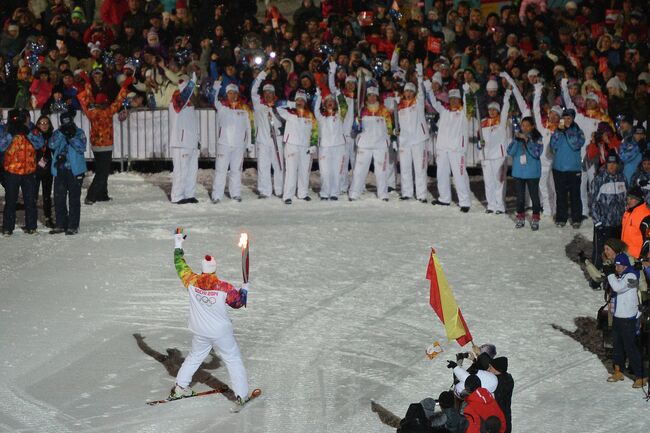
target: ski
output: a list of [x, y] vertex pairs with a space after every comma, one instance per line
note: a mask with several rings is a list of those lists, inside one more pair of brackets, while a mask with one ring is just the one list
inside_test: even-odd
[[147, 405], [153, 406], [156, 405], [175, 401], [180, 400], [196, 397], [201, 397], [214, 394], [219, 394], [224, 392], [226, 390], [216, 389], [212, 389], [207, 391], [199, 392], [189, 396], [172, 399], [168, 398], [160, 400], [152, 401], [147, 402]]
[[239, 404], [237, 403], [231, 410], [232, 413], [238, 413], [254, 400], [258, 398], [262, 393], [261, 389], [258, 388], [253, 390], [249, 398], [243, 404]]

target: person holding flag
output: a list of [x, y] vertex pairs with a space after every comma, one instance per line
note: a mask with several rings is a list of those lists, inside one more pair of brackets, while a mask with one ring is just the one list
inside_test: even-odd
[[265, 70], [259, 72], [253, 83], [251, 91], [256, 130], [257, 181], [257, 185], [260, 198], [266, 198], [274, 194], [278, 197], [282, 195], [284, 175], [284, 158], [283, 154], [281, 126], [282, 121], [276, 111], [275, 105], [277, 100], [274, 86], [270, 82], [262, 86], [262, 94], [261, 98], [258, 90], [267, 77], [273, 64], [270, 59]]
[[199, 203], [195, 196], [198, 171], [199, 145], [199, 132], [198, 115], [194, 107], [196, 101], [193, 97], [197, 81], [196, 73], [193, 73], [191, 80], [179, 80], [179, 89], [174, 92], [168, 109], [170, 125], [170, 146], [173, 164], [171, 202], [176, 204]]
[[213, 348], [224, 362], [229, 373], [237, 403], [243, 406], [250, 398], [248, 380], [238, 344], [234, 336], [232, 322], [227, 312], [226, 305], [237, 310], [246, 305], [249, 286], [247, 281], [240, 288], [236, 288], [231, 284], [218, 278], [216, 274], [217, 266], [215, 258], [209, 255], [204, 256], [201, 265], [202, 274], [194, 273], [184, 258], [183, 243], [187, 237], [181, 228], [177, 228], [174, 237], [174, 262], [177, 273], [187, 291], [190, 304], [190, 312], [188, 326], [193, 335], [192, 348], [178, 372], [175, 384], [167, 399], [172, 400], [196, 395], [189, 385], [194, 374]]

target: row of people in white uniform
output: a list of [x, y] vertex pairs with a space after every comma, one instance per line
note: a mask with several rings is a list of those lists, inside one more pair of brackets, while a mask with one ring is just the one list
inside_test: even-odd
[[[252, 92], [253, 111], [240, 99], [238, 86], [231, 84], [226, 87], [226, 99], [215, 98], [214, 106], [217, 111], [217, 153], [211, 201], [217, 203], [223, 200], [227, 182], [231, 199], [241, 201], [241, 175], [245, 151], [255, 149], [257, 158], [258, 190], [260, 197], [280, 196], [288, 205], [294, 198], [309, 200], [309, 177], [313, 157], [317, 150], [321, 180], [320, 199], [337, 200], [341, 192], [347, 192], [350, 200], [357, 200], [364, 191], [371, 161], [373, 162], [378, 198], [388, 201], [388, 187], [394, 177], [394, 151], [399, 153], [401, 177], [401, 196], [427, 202], [427, 170], [433, 142], [425, 115], [425, 93], [432, 107], [440, 114], [435, 150], [439, 198], [433, 204], [447, 205], [451, 203], [451, 176], [454, 182], [462, 212], [468, 211], [472, 203], [466, 166], [469, 127], [465, 100], [470, 86], [464, 85], [463, 97], [458, 89], [449, 90], [449, 108], [442, 105], [435, 96], [429, 81], [424, 81], [421, 64], [416, 65], [417, 85], [407, 82], [402, 94], [380, 101], [378, 87], [367, 87], [364, 106], [358, 116], [361, 122], [361, 131], [355, 138], [353, 132], [356, 78], [348, 75], [342, 90], [336, 87], [334, 77], [336, 66], [332, 61], [328, 81], [330, 92], [323, 100], [317, 89], [313, 113], [308, 107], [306, 94], [301, 91], [296, 92], [292, 108], [278, 108], [274, 85], [264, 84], [260, 97], [259, 89], [268, 74], [262, 70], [253, 82]], [[188, 82], [181, 82], [169, 108], [172, 127], [170, 141], [174, 166], [172, 196], [173, 203], [194, 202], [198, 162], [198, 119], [191, 100], [196, 81], [195, 77]], [[504, 191], [506, 167], [506, 149], [510, 134], [507, 124], [511, 91], [507, 90], [502, 104], [492, 103], [488, 106], [489, 117], [481, 122], [481, 131], [484, 144], [481, 154], [489, 212], [505, 212]], [[535, 101], [535, 114], [541, 126], [538, 89]], [[553, 203], [546, 188], [542, 185], [544, 205]], [[348, 185], [348, 163], [353, 167], [351, 184]], [[222, 84], [218, 80], [213, 84], [216, 96]], [[398, 136], [398, 147], [391, 142], [391, 135]], [[393, 124], [396, 109], [399, 128]], [[523, 103], [523, 115], [531, 114]], [[551, 167], [549, 162], [545, 165], [547, 177]], [[521, 96], [513, 85], [518, 103]], [[539, 131], [547, 138], [543, 126]], [[284, 122], [284, 132], [279, 128]]]

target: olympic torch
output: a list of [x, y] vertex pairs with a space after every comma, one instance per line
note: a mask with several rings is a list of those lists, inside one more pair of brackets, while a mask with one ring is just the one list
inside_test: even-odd
[[241, 233], [240, 238], [238, 245], [242, 250], [242, 268], [243, 282], [248, 284], [249, 274], [249, 241], [247, 233]]

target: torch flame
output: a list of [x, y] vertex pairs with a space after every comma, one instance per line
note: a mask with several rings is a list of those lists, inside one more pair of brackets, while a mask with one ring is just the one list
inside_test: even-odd
[[240, 238], [238, 245], [238, 246], [242, 248], [246, 248], [248, 243], [248, 234], [246, 233], [241, 233]]

